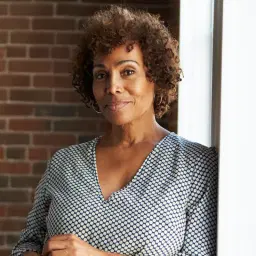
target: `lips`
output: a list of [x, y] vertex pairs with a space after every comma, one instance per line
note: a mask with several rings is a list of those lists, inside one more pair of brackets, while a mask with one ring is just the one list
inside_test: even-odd
[[117, 111], [123, 108], [128, 104], [131, 102], [125, 101], [121, 101], [119, 102], [112, 102], [106, 105], [106, 108], [112, 111]]

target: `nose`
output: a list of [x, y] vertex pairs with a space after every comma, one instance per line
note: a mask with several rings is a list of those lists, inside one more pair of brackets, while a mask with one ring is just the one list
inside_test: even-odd
[[109, 78], [106, 84], [106, 86], [105, 90], [107, 94], [117, 94], [122, 92], [123, 90], [123, 84], [122, 79], [117, 75], [119, 74], [113, 74], [109, 75]]

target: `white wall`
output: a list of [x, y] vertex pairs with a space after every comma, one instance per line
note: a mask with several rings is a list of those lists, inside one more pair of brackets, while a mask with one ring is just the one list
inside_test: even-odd
[[222, 59], [221, 123], [220, 140], [219, 211], [218, 238], [218, 256], [256, 256], [256, 162], [256, 138], [255, 134], [256, 130], [256, 50], [256, 1], [252, 0], [225, 0], [223, 8], [223, 36]]
[[[256, 23], [256, 0], [181, 0], [180, 27], [180, 48], [181, 64], [185, 77], [179, 88], [178, 123], [178, 134], [187, 138], [206, 145], [219, 145], [219, 191], [217, 256], [256, 256], [256, 250], [256, 133]], [[217, 33], [213, 29], [213, 6], [215, 6], [216, 25], [222, 17], [222, 6], [223, 8], [223, 19], [222, 36], [220, 27]], [[220, 129], [216, 123], [218, 118], [220, 114]], [[212, 87], [215, 98], [214, 103], [211, 96]], [[215, 115], [211, 114], [212, 106], [215, 111]], [[221, 87], [216, 94], [216, 86]], [[216, 57], [216, 53], [221, 55]]]

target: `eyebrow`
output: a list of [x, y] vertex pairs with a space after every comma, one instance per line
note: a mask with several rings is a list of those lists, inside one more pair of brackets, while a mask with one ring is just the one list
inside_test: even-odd
[[[139, 67], [139, 63], [137, 61], [131, 60], [120, 60], [122, 61], [117, 61], [119, 62], [115, 63], [115, 66], [117, 66], [127, 62], [133, 62], [137, 64]], [[103, 64], [96, 64], [92, 67], [94, 68], [99, 67], [105, 68], [105, 65]]]

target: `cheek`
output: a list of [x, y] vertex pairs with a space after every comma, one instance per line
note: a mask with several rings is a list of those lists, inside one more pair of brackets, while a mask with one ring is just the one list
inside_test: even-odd
[[132, 93], [138, 101], [139, 100], [141, 104], [147, 104], [147, 103], [152, 101], [154, 94], [154, 88], [151, 84], [143, 82], [145, 83], [143, 84], [142, 82], [139, 86], [133, 87]]
[[94, 84], [92, 87], [93, 94], [95, 97], [95, 99], [97, 94], [97, 90]]
[[93, 92], [93, 94], [96, 100], [101, 98], [104, 93], [104, 90], [102, 89], [103, 87], [99, 85], [93, 84], [92, 90]]

